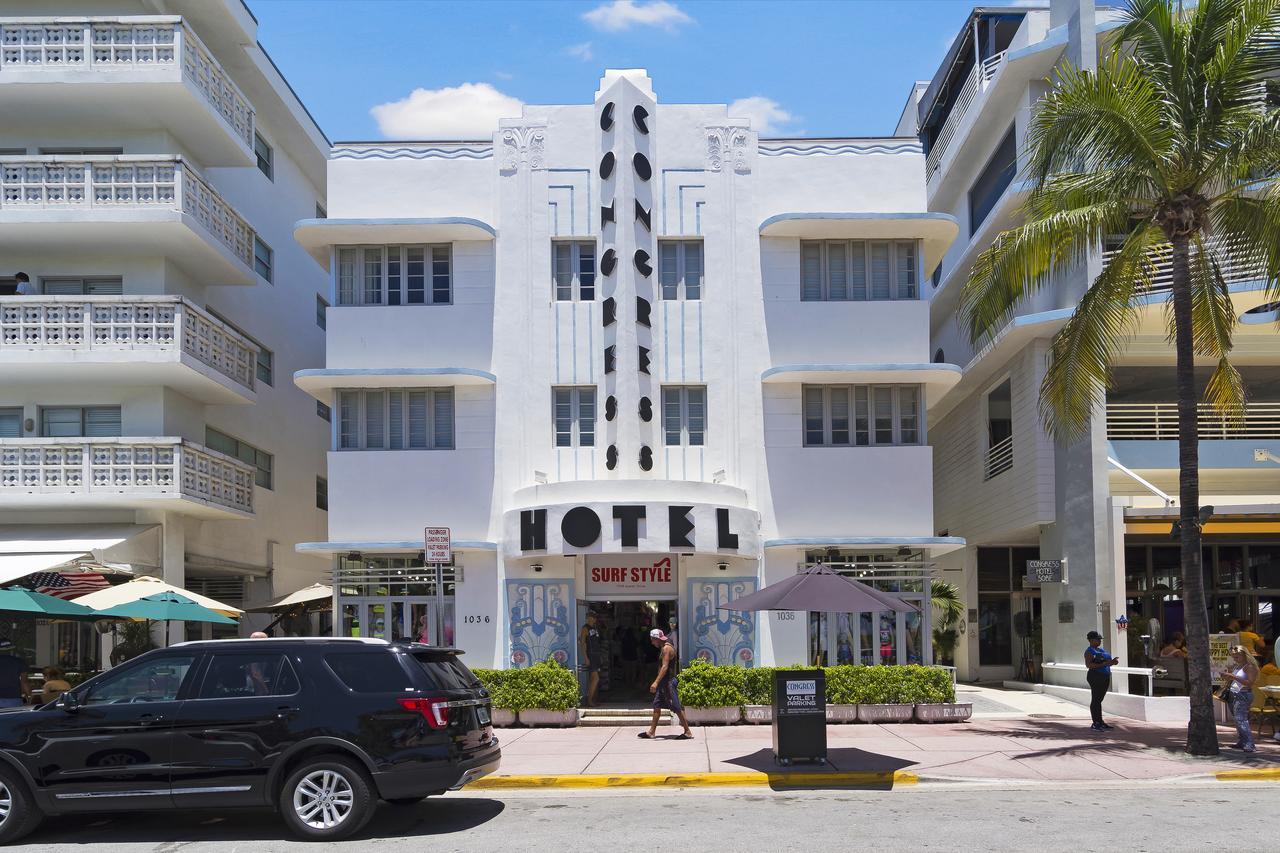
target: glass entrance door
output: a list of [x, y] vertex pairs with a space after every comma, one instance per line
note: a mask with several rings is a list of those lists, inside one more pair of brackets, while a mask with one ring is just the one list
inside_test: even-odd
[[407, 639], [430, 644], [452, 646], [454, 641], [453, 602], [446, 598], [443, 642], [436, 642], [435, 600], [416, 597], [376, 598], [347, 598], [342, 601], [342, 636], [379, 638], [390, 641]]

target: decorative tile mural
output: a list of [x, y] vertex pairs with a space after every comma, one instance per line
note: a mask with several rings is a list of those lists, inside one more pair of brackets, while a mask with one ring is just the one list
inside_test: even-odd
[[509, 665], [513, 668], [523, 668], [551, 658], [571, 669], [576, 667], [575, 656], [576, 644], [572, 635], [574, 596], [574, 583], [572, 579], [506, 580], [506, 595], [510, 646]]
[[701, 658], [713, 664], [735, 664], [747, 667], [754, 666], [756, 614], [717, 609], [724, 603], [755, 592], [757, 588], [757, 579], [753, 577], [717, 577], [713, 578], [693, 578], [689, 580], [689, 612], [685, 659]]

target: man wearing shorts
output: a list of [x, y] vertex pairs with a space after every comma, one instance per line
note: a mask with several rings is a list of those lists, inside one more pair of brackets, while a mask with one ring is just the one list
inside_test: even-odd
[[650, 691], [654, 696], [652, 705], [653, 709], [651, 724], [647, 732], [642, 732], [637, 735], [643, 739], [654, 739], [660, 718], [661, 710], [665, 708], [676, 714], [683, 728], [683, 733], [676, 738], [686, 740], [693, 737], [678, 695], [678, 656], [672, 641], [659, 629], [655, 628], [650, 631], [650, 641], [653, 646], [660, 649], [659, 656], [659, 668], [657, 676], [650, 686]]
[[597, 703], [597, 692], [599, 688], [600, 676], [600, 670], [604, 663], [601, 631], [596, 614], [588, 611], [586, 618], [586, 625], [580, 633], [579, 641], [582, 658], [587, 662], [588, 682], [586, 701], [586, 707], [595, 707]]

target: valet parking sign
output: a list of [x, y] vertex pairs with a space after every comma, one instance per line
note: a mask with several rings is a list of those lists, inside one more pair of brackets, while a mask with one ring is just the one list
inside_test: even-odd
[[673, 599], [677, 597], [677, 559], [675, 555], [596, 554], [586, 556], [586, 593], [592, 597], [601, 597], [622, 600], [652, 600]]

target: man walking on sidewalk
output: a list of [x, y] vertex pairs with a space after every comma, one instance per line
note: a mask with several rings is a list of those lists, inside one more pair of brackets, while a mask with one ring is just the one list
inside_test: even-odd
[[683, 733], [675, 739], [689, 740], [693, 737], [678, 695], [678, 656], [671, 640], [658, 628], [650, 630], [650, 640], [652, 645], [660, 649], [659, 658], [659, 670], [656, 678], [650, 686], [650, 692], [654, 695], [652, 718], [648, 731], [639, 733], [638, 737], [645, 739], [654, 739], [660, 718], [661, 710], [665, 708], [676, 714], [683, 727]]
[[1104, 731], [1112, 729], [1102, 719], [1102, 704], [1111, 682], [1111, 667], [1119, 663], [1118, 658], [1114, 658], [1101, 644], [1103, 637], [1096, 631], [1090, 631], [1086, 634], [1089, 643], [1084, 656], [1087, 673], [1087, 680], [1092, 692], [1090, 708], [1093, 721], [1091, 728], [1096, 731]]

